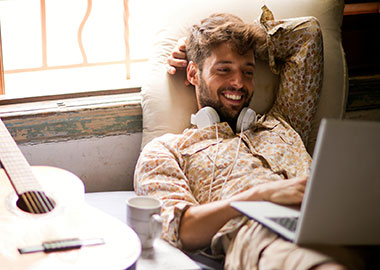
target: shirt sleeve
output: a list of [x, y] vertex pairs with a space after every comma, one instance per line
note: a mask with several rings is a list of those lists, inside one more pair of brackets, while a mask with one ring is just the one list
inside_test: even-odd
[[280, 75], [280, 84], [276, 99], [270, 113], [282, 115], [286, 120], [300, 135], [306, 146], [311, 128], [311, 123], [315, 113], [318, 104], [320, 91], [322, 87], [323, 73], [323, 47], [322, 34], [318, 20], [313, 17], [305, 17], [282, 20], [274, 20], [273, 14], [264, 6], [260, 22], [267, 34], [267, 56], [272, 72]]
[[198, 204], [191, 191], [187, 177], [184, 174], [180, 166], [180, 157], [170, 145], [162, 141], [156, 139], [145, 146], [140, 156], [135, 169], [134, 187], [137, 195], [147, 195], [152, 196], [160, 200], [163, 204], [161, 214], [163, 220], [162, 233], [161, 237], [169, 242], [173, 245], [180, 248], [182, 247], [179, 237], [179, 226], [182, 215], [186, 209], [192, 205]]

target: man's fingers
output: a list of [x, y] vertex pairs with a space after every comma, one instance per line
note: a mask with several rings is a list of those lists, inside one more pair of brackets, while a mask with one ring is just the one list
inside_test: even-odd
[[167, 63], [167, 72], [170, 74], [174, 75], [176, 73], [177, 69], [186, 68], [187, 64], [187, 60], [182, 60], [178, 59], [168, 58]]
[[178, 59], [185, 59], [186, 61], [186, 53], [183, 51], [178, 51], [176, 50], [172, 52], [171, 57], [171, 58]]
[[[186, 40], [187, 39], [183, 38], [179, 40], [176, 46], [172, 52], [169, 56], [167, 60], [167, 72], [172, 75], [174, 75], [178, 69], [182, 69], [187, 67], [188, 63], [186, 55]], [[190, 83], [186, 78], [185, 80], [185, 84], [187, 87]]]
[[176, 72], [176, 68], [172, 67], [174, 66], [167, 65], [167, 72], [172, 75], [174, 75]]
[[[167, 66], [167, 70], [168, 74], [173, 75], [176, 73], [177, 69], [172, 66], [168, 65]], [[185, 86], [189, 86], [190, 84], [190, 83], [187, 79], [187, 77], [184, 82]]]
[[188, 63], [186, 59], [184, 58], [169, 57], [167, 61], [168, 64], [174, 67], [179, 68], [184, 68], [186, 67]]

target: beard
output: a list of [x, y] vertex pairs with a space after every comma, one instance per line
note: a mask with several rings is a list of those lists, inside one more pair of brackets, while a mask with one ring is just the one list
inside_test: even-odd
[[249, 97], [248, 95], [249, 91], [243, 88], [239, 89], [232, 87], [219, 88], [217, 91], [217, 95], [218, 97], [222, 95], [222, 92], [226, 90], [239, 91], [245, 95], [243, 96], [248, 96], [245, 102], [241, 108], [237, 107], [233, 110], [226, 108], [219, 98], [215, 100], [215, 99], [210, 96], [210, 92], [202, 76], [200, 76], [199, 95], [199, 103], [202, 108], [208, 106], [214, 108], [217, 112], [220, 118], [221, 122], [227, 122], [235, 132], [236, 123], [239, 115], [241, 111], [244, 107], [248, 107], [253, 95], [253, 94]]

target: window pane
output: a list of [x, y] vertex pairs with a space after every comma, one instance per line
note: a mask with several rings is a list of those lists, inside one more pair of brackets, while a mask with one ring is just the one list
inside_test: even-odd
[[[115, 1], [93, 0], [88, 18], [85, 22], [82, 34], [82, 40], [85, 53], [89, 63], [104, 62], [121, 61], [125, 59], [124, 31], [123, 14], [124, 9], [122, 0]], [[80, 51], [78, 36], [78, 32], [87, 10], [87, 0], [67, 0], [63, 1], [51, 0], [46, 0], [47, 27], [48, 61], [48, 65], [66, 65], [83, 63], [83, 58]]]
[[129, 21], [130, 31], [130, 54], [132, 59], [142, 59], [147, 58], [151, 50], [152, 39], [153, 39], [155, 33], [154, 29], [156, 25], [160, 23], [151, 18], [158, 18], [157, 14], [160, 14], [160, 9], [162, 9], [160, 1], [152, 0], [129, 0], [130, 17]]
[[93, 0], [92, 12], [86, 25], [83, 32], [83, 40], [89, 62], [100, 62], [117, 61], [125, 59], [125, 51], [126, 53], [124, 34], [124, 9], [123, 0], [111, 1], [97, 0]]
[[3, 62], [5, 70], [31, 68], [42, 66], [41, 29], [40, 9], [39, 0], [15, 0], [13, 1], [0, 1], [0, 14], [3, 54]]
[[78, 44], [77, 34], [79, 26], [86, 12], [87, 1], [69, 0], [62, 1], [52, 0], [46, 0], [46, 21], [47, 43], [47, 58], [49, 66], [58, 66], [63, 65], [78, 64], [83, 62]]

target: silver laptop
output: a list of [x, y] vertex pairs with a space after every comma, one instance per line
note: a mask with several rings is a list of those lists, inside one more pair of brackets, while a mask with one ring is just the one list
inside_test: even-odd
[[306, 188], [304, 199], [301, 207], [288, 207], [268, 202], [232, 202], [231, 206], [251, 218], [266, 226], [285, 238], [298, 244], [306, 245], [311, 244], [356, 245], [380, 245], [380, 122], [369, 122], [323, 119], [321, 123], [317, 138], [310, 175]]

